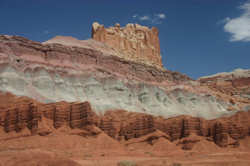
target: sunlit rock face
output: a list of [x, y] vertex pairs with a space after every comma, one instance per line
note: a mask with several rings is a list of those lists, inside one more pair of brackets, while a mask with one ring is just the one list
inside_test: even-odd
[[114, 27], [105, 28], [104, 26], [96, 22], [92, 26], [92, 39], [105, 43], [116, 51], [116, 55], [125, 59], [153, 66], [159, 68], [163, 68], [160, 52], [160, 44], [158, 35], [159, 35], [158, 29], [155, 27], [149, 28], [145, 26], [142, 26], [138, 24], [128, 24], [124, 27], [120, 27], [120, 24], [116, 23]]
[[211, 90], [225, 94], [228, 96], [232, 97], [231, 102], [232, 104], [239, 102], [243, 103], [242, 108], [242, 110], [249, 110], [250, 106], [250, 70], [248, 69], [237, 69], [231, 72], [218, 73], [210, 76], [201, 77], [198, 81], [200, 82], [202, 86], [208, 86]]
[[198, 79], [202, 84], [207, 85], [214, 88], [218, 89], [218, 90], [231, 95], [239, 96], [250, 99], [250, 70], [244, 69], [237, 69], [231, 72], [218, 73], [214, 75], [202, 77]]
[[250, 134], [250, 111], [242, 112], [244, 111], [238, 112], [234, 115], [229, 117], [223, 117], [211, 120], [206, 120], [203, 118], [187, 116], [179, 116], [171, 118], [165, 118], [142, 113], [129, 112], [120, 109], [107, 111], [104, 114], [98, 115], [92, 109], [91, 103], [87, 102], [58, 102], [46, 104], [38, 102], [27, 97], [19, 97], [9, 93], [4, 93], [0, 92], [0, 134], [0, 140], [8, 141], [16, 138], [33, 136], [37, 135], [44, 136], [59, 131], [54, 129], [59, 129], [64, 131], [63, 136], [72, 129], [80, 129], [82, 130], [74, 130], [80, 132], [79, 135], [83, 136], [83, 130], [86, 129], [89, 131], [88, 136], [96, 136], [102, 132], [119, 141], [128, 141], [132, 139], [137, 139], [144, 136], [151, 137], [148, 142], [152, 145], [151, 139], [158, 139], [159, 136], [163, 134], [165, 138], [171, 141], [175, 141], [177, 146], [181, 146], [183, 150], [192, 150], [194, 145], [204, 139], [214, 143], [221, 147], [227, 147], [236, 148], [241, 146], [241, 140], [247, 138]]
[[136, 82], [132, 83], [125, 82], [112, 78], [102, 78], [84, 75], [72, 76], [61, 76], [55, 73], [50, 73], [44, 69], [40, 69], [37, 71], [31, 71], [24, 73], [17, 71], [11, 67], [7, 67], [2, 69], [0, 74], [1, 82], [0, 90], [11, 92], [18, 95], [27, 96], [43, 102], [53, 102], [65, 100], [70, 102], [77, 101], [90, 101], [94, 110], [102, 113], [107, 110], [118, 109], [148, 113], [154, 115], [160, 115], [166, 117], [170, 117], [184, 114], [211, 119], [211, 118], [215, 118], [228, 113], [227, 108], [228, 104], [219, 100], [212, 96], [208, 96], [204, 94], [196, 94], [180, 89], [168, 91], [162, 87]]
[[234, 114], [226, 110], [233, 105], [228, 100], [224, 100], [215, 96], [206, 89], [188, 77], [179, 73], [166, 70], [160, 70], [156, 68], [121, 59], [114, 56], [103, 54], [103, 52], [90, 48], [71, 46], [67, 46], [59, 44], [43, 44], [31, 41], [20, 37], [0, 36], [0, 91], [9, 92], [21, 96], [27, 96], [42, 102], [47, 103], [61, 101], [89, 101], [92, 105], [93, 109], [96, 113], [101, 114], [108, 110], [114, 110], [121, 109], [133, 112], [141, 112], [158, 116], [169, 117], [180, 115], [188, 115], [210, 119], [226, 115]]

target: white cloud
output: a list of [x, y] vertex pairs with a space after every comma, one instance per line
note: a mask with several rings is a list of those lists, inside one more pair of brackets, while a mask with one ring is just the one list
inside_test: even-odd
[[139, 17], [139, 20], [143, 21], [150, 20], [152, 19], [150, 17], [145, 15], [146, 16]]
[[136, 14], [135, 14], [131, 17], [136, 18], [139, 16]]
[[243, 12], [241, 16], [234, 18], [228, 18], [224, 19], [225, 24], [224, 27], [224, 31], [230, 33], [231, 35], [230, 41], [234, 42], [235, 41], [242, 41], [249, 42], [250, 40], [250, 0], [239, 7]]
[[163, 13], [158, 13], [160, 14], [156, 14], [157, 17], [161, 19], [165, 19], [166, 17], [167, 16]]
[[218, 25], [222, 25], [223, 23], [223, 25], [230, 21], [231, 19], [228, 17], [224, 18], [226, 19], [220, 20], [216, 23]]
[[163, 13], [157, 13], [159, 14], [148, 15], [144, 15], [140, 16], [137, 14], [135, 14], [131, 17], [134, 19], [138, 19], [140, 21], [146, 21], [152, 24], [161, 24], [163, 19], [167, 18], [165, 17], [167, 16]]

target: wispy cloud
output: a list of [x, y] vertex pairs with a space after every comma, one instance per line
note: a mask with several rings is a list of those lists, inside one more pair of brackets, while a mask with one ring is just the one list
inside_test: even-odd
[[145, 15], [146, 16], [139, 17], [139, 20], [143, 21], [150, 20], [152, 19], [150, 17]]
[[165, 19], [166, 17], [167, 16], [163, 13], [159, 13], [161, 14], [156, 14], [157, 17], [161, 19]]
[[234, 42], [236, 41], [240, 41], [249, 42], [250, 40], [250, 0], [239, 7], [240, 11], [241, 9], [243, 13], [238, 17], [234, 18], [230, 18], [228, 17], [223, 20], [225, 24], [224, 27], [224, 31], [230, 33], [231, 35], [230, 41]]
[[135, 14], [131, 17], [134, 19], [141, 21], [146, 21], [152, 24], [161, 24], [162, 22], [166, 17], [167, 16], [163, 13], [156, 13], [158, 14], [145, 15], [141, 15]]
[[133, 18], [137, 18], [138, 16], [139, 15], [135, 14], [131, 17]]

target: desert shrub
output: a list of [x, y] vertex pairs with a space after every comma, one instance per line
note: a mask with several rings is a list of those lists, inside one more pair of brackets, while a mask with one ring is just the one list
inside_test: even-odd
[[84, 158], [91, 158], [93, 156], [90, 154], [86, 154], [85, 153]]
[[123, 161], [119, 161], [117, 165], [118, 166], [137, 166], [137, 164], [133, 161], [129, 161], [125, 160]]
[[173, 163], [173, 166], [183, 166], [179, 163]]
[[151, 156], [154, 154], [151, 152], [145, 152], [145, 154], [147, 154]]

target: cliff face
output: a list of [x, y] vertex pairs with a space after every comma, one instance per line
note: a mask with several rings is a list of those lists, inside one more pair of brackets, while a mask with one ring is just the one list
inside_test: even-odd
[[[21, 133], [23, 130], [28, 129], [32, 135], [40, 135], [42, 136], [50, 134], [63, 127], [68, 127], [71, 129], [85, 129], [89, 126], [94, 126], [98, 128], [109, 136], [119, 141], [127, 141], [131, 139], [137, 139], [149, 134], [153, 136], [151, 139], [155, 139], [154, 134], [153, 133], [158, 130], [166, 134], [165, 139], [174, 142], [185, 150], [191, 150], [195, 143], [199, 142], [203, 139], [214, 143], [221, 147], [237, 147], [240, 145], [239, 141], [250, 135], [250, 110], [245, 112], [240, 112], [230, 117], [220, 118], [213, 120], [206, 120], [202, 118], [198, 118], [186, 116], [180, 116], [173, 118], [166, 119], [161, 117], [157, 117], [141, 113], [133, 113], [122, 110], [107, 111], [104, 115], [99, 116], [94, 113], [89, 102], [75, 102], [71, 103], [65, 102], [61, 102], [46, 104], [37, 103], [33, 100], [29, 99], [23, 99], [12, 96], [0, 95], [1, 98], [6, 97], [11, 99], [10, 103], [11, 107], [0, 103], [1, 110], [0, 113], [0, 133]], [[0, 140], [13, 138], [13, 136], [0, 134]], [[93, 134], [98, 134], [97, 130], [92, 128], [88, 128], [89, 132]], [[50, 121], [47, 125], [43, 125], [46, 121]]]
[[202, 77], [198, 80], [201, 84], [203, 86], [207, 86], [212, 90], [216, 92], [220, 92], [221, 94], [225, 94], [232, 97], [231, 101], [234, 105], [235, 104], [239, 102], [245, 103], [242, 108], [242, 110], [248, 110], [250, 107], [249, 102], [250, 104], [250, 70], [238, 69], [235, 70], [231, 72], [229, 72], [219, 73], [214, 75]]
[[153, 27], [151, 30], [147, 27], [136, 24], [128, 24], [124, 27], [120, 27], [118, 23], [114, 27], [104, 28], [104, 26], [99, 24], [96, 21], [92, 26], [92, 37], [93, 39], [104, 43], [116, 50], [118, 53], [117, 55], [128, 60], [146, 64], [159, 68], [163, 68], [160, 52], [160, 45], [157, 28]]
[[188, 77], [177, 72], [173, 72], [166, 70], [160, 70], [154, 67], [122, 59], [116, 56], [109, 55], [94, 47], [91, 40], [91, 44], [87, 41], [83, 42], [74, 40], [79, 45], [63, 45], [52, 41], [43, 44], [20, 37], [12, 36], [0, 36], [0, 90], [6, 92], [10, 92], [16, 95], [30, 97], [44, 103], [64, 101], [72, 102], [81, 101], [87, 101], [91, 102], [93, 108], [96, 113], [102, 113], [108, 110], [120, 109], [135, 112], [140, 112], [167, 117], [171, 117], [185, 114], [187, 115], [203, 117], [209, 119], [215, 118], [227, 114], [232, 114], [226, 110], [232, 105], [229, 101], [225, 101], [213, 96], [207, 91], [202, 90], [197, 84]]
[[228, 146], [235, 147], [239, 146], [239, 140], [244, 138], [249, 135], [250, 127], [249, 120], [250, 116], [249, 112], [240, 112], [230, 117], [226, 118], [220, 118], [213, 120], [208, 121], [201, 118], [188, 117], [181, 116], [183, 117], [179, 117], [168, 119], [159, 119], [155, 120], [157, 128], [161, 130], [169, 135], [172, 141], [182, 139], [194, 135], [205, 137], [208, 141], [212, 141], [221, 147], [226, 147]]
[[[150, 29], [137, 25], [127, 25], [124, 29], [118, 26], [106, 29], [98, 24], [93, 24], [93, 39], [83, 41], [68, 37], [59, 36], [43, 43], [36, 42], [17, 36], [0, 35], [0, 153], [0, 165], [16, 165], [20, 163], [16, 161], [15, 156], [11, 159], [16, 147], [17, 157], [21, 149], [28, 150], [44, 149], [50, 153], [52, 148], [55, 153], [74, 159], [78, 158], [80, 162], [90, 161], [85, 159], [93, 154], [99, 159], [105, 156], [105, 161], [107, 154], [112, 156], [135, 155], [151, 157], [156, 154], [162, 156], [170, 155], [169, 159], [180, 154], [192, 156], [188, 160], [193, 159], [193, 152], [201, 154], [200, 152], [223, 152], [230, 150], [228, 158], [235, 157], [231, 150], [237, 152], [242, 150], [249, 160], [249, 155], [244, 152], [249, 150], [250, 126], [250, 102], [249, 98], [250, 82], [250, 75], [249, 70], [238, 70], [231, 73], [224, 73], [201, 78], [196, 81], [183, 74], [162, 68], [161, 59], [159, 55], [159, 46], [158, 31], [154, 28]], [[34, 165], [32, 155], [25, 154], [29, 161]], [[51, 158], [52, 165], [58, 165]], [[40, 157], [41, 161], [45, 162], [44, 157]], [[184, 150], [191, 150], [187, 154]], [[238, 160], [231, 159], [238, 164]], [[166, 164], [165, 161], [159, 165]], [[94, 163], [95, 166], [101, 163]]]

